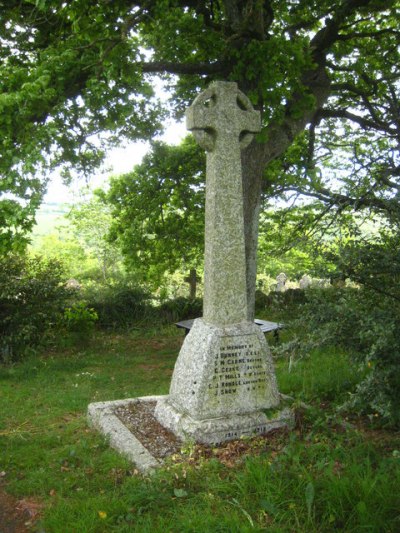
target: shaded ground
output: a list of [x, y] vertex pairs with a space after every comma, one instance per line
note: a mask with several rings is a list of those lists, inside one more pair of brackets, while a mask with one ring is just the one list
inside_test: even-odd
[[17, 500], [5, 492], [4, 485], [0, 484], [0, 533], [27, 533], [31, 531], [31, 527], [39, 516], [39, 512], [42, 506], [32, 499]]

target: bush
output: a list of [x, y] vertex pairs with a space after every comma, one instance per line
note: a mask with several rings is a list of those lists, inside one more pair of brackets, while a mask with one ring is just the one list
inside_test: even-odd
[[290, 288], [283, 292], [271, 292], [266, 294], [259, 290], [256, 291], [255, 298], [255, 306], [256, 312], [262, 312], [268, 314], [272, 313], [275, 314], [283, 311], [287, 313], [297, 309], [298, 306], [306, 301], [306, 294], [304, 290], [298, 289], [292, 289]]
[[65, 309], [64, 314], [64, 322], [68, 331], [74, 335], [77, 341], [81, 342], [85, 342], [89, 341], [93, 333], [96, 321], [98, 320], [98, 316], [95, 310], [91, 308], [88, 308], [85, 302], [79, 302]]
[[63, 268], [57, 260], [44, 260], [38, 257], [31, 258], [18, 256], [7, 256], [0, 259], [0, 360], [7, 362], [16, 360], [33, 351], [45, 342], [49, 337], [50, 331], [58, 324], [62, 314], [63, 308], [71, 295], [71, 291], [66, 288]]
[[106, 287], [93, 287], [83, 295], [89, 307], [97, 313], [99, 327], [118, 329], [150, 323], [159, 323], [168, 324], [178, 321], [202, 316], [202, 299], [193, 299], [181, 297], [165, 301], [157, 307], [153, 305], [153, 299], [150, 293], [144, 289], [130, 282], [122, 281], [117, 285]]
[[140, 324], [153, 314], [153, 309], [151, 303], [151, 296], [148, 292], [141, 288], [127, 283], [126, 285], [122, 284], [106, 287], [98, 287], [85, 296], [89, 307], [95, 311], [98, 317], [98, 325], [103, 328], [111, 328], [116, 329], [129, 327], [134, 324]]
[[171, 323], [188, 319], [198, 318], [202, 316], [202, 299], [198, 298], [193, 299], [181, 297], [179, 297], [162, 303], [158, 309], [158, 314], [162, 323]]
[[365, 288], [359, 289], [331, 289], [311, 290], [307, 292], [308, 303], [303, 306], [299, 322], [303, 331], [307, 333], [308, 342], [313, 345], [342, 346], [348, 351], [352, 360], [358, 364], [363, 371], [363, 377], [347, 405], [361, 412], [373, 416], [384, 424], [400, 427], [400, 329], [397, 324], [400, 313], [400, 304], [397, 300]]

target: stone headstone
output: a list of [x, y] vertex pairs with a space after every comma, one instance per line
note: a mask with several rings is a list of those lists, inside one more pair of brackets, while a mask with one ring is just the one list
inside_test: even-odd
[[192, 299], [196, 299], [197, 287], [197, 282], [201, 280], [200, 279], [197, 275], [196, 269], [191, 269], [189, 275], [184, 278], [184, 281], [188, 283], [190, 288], [190, 296], [188, 296]]
[[265, 338], [258, 326], [248, 321], [242, 183], [240, 150], [250, 143], [254, 134], [260, 130], [260, 118], [245, 95], [238, 90], [236, 83], [214, 82], [209, 88], [198, 96], [187, 111], [187, 126], [198, 142], [207, 152], [204, 291], [203, 318], [195, 320], [193, 327], [185, 339], [174, 369], [169, 395], [158, 402], [155, 414], [160, 423], [181, 437], [205, 443], [217, 443], [247, 435], [261, 434], [286, 424], [288, 416], [286, 412], [270, 418], [262, 411], [278, 407], [280, 400], [272, 360]]
[[76, 279], [72, 278], [68, 280], [67, 279], [66, 286], [67, 289], [79, 291], [81, 289], [81, 285]]
[[306, 274], [304, 274], [301, 278], [299, 282], [299, 288], [302, 289], [306, 289], [311, 286], [312, 281], [311, 277]]
[[282, 272], [282, 273], [279, 274], [276, 279], [277, 282], [276, 289], [277, 292], [284, 292], [286, 289], [286, 283], [288, 278], [286, 274]]

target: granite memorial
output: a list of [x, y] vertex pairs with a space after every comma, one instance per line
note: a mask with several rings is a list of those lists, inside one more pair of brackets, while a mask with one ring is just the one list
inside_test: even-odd
[[[204, 298], [203, 317], [196, 320], [184, 342], [174, 369], [169, 395], [159, 400], [154, 414], [161, 424], [182, 438], [205, 443], [219, 443], [246, 435], [263, 434], [270, 430], [287, 424], [291, 416], [288, 410], [276, 411], [280, 402], [272, 360], [266, 340], [258, 326], [248, 320], [247, 299], [241, 161], [240, 151], [250, 143], [255, 133], [260, 132], [260, 116], [234, 82], [215, 82], [197, 97], [186, 113], [187, 125], [201, 147], [207, 151], [205, 235]], [[267, 410], [274, 411], [274, 417], [268, 417]]]
[[169, 396], [152, 396], [105, 402], [91, 403], [88, 407], [88, 421], [106, 436], [110, 444], [134, 462], [140, 471], [149, 472], [162, 464], [141, 442], [134, 432], [129, 430], [117, 412], [122, 409], [136, 409], [141, 404], [156, 405], [154, 415], [158, 422], [181, 439], [208, 444], [216, 444], [246, 436], [264, 434], [273, 429], [291, 425], [293, 418], [291, 410], [281, 407], [271, 355], [265, 338], [259, 326], [249, 320], [247, 293], [241, 163], [241, 150], [245, 148], [260, 129], [260, 118], [245, 95], [238, 90], [236, 83], [214, 82], [209, 88], [198, 96], [187, 111], [187, 125], [200, 145], [207, 151], [204, 292], [203, 317], [196, 320], [185, 339], [177, 360], [171, 382]]

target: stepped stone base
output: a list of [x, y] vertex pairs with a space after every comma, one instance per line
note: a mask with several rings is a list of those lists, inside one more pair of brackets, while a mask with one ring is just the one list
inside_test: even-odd
[[215, 444], [245, 436], [264, 434], [274, 429], [290, 425], [292, 417], [291, 412], [286, 409], [279, 410], [280, 399], [272, 360], [267, 342], [259, 327], [250, 321], [224, 327], [220, 327], [206, 323], [203, 319], [196, 319], [190, 332], [185, 339], [174, 369], [169, 396], [159, 401], [155, 411], [155, 416], [160, 423], [181, 438], [205, 444]]
[[181, 412], [171, 404], [168, 396], [158, 401], [155, 413], [156, 418], [168, 429], [183, 440], [191, 440], [199, 443], [208, 444], [218, 444], [245, 436], [252, 436], [263, 435], [275, 429], [292, 426], [294, 422], [293, 413], [290, 409], [286, 408], [279, 410], [275, 410], [269, 415], [260, 411], [226, 417], [212, 418], [197, 420], [191, 417], [189, 414]]

